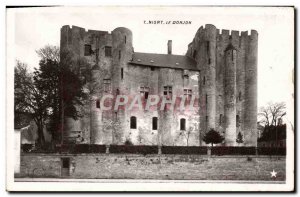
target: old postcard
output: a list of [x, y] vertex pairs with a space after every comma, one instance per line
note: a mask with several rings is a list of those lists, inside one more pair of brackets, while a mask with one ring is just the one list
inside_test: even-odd
[[294, 191], [294, 7], [214, 7], [184, 6], [108, 6], [104, 7], [47, 7], [7, 8], [7, 190], [14, 191]]

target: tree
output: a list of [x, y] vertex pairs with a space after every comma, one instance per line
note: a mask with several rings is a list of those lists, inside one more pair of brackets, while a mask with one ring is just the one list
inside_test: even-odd
[[44, 47], [37, 50], [36, 51], [36, 52], [41, 59], [42, 60], [51, 60], [53, 61], [60, 62], [60, 51], [59, 47], [50, 45], [48, 45], [44, 46]]
[[237, 136], [236, 142], [239, 144], [243, 143], [244, 142], [243, 137], [243, 136], [240, 131]]
[[60, 134], [63, 130], [63, 117], [68, 116], [76, 119], [81, 116], [79, 111], [77, 110], [77, 106], [82, 105], [82, 102], [86, 96], [83, 90], [83, 82], [79, 76], [78, 70], [72, 69], [71, 65], [78, 69], [78, 60], [74, 61], [72, 53], [69, 51], [62, 51], [63, 61], [60, 62], [59, 53], [59, 49], [60, 48], [48, 45], [44, 48], [37, 50], [37, 52], [41, 59], [39, 64], [39, 68], [32, 73], [29, 73], [26, 65], [17, 61], [15, 69], [15, 112], [25, 112], [31, 114], [38, 127], [38, 141], [39, 145], [44, 145], [43, 127], [47, 124], [49, 130], [52, 134], [52, 138], [56, 141], [60, 139]]
[[209, 130], [204, 136], [203, 140], [206, 144], [210, 144], [210, 142], [213, 147], [213, 144], [217, 144], [223, 142], [224, 138], [224, 137], [219, 134], [219, 132], [218, 132], [212, 128], [212, 129]]
[[26, 113], [31, 115], [37, 126], [38, 140], [38, 145], [43, 145], [45, 141], [43, 132], [44, 124], [47, 118], [48, 112], [47, 99], [48, 101], [48, 94], [47, 89], [43, 89], [37, 84], [39, 84], [38, 80], [35, 75], [29, 72], [26, 64], [19, 62], [21, 61], [16, 61], [15, 72], [15, 114]]
[[177, 137], [178, 139], [180, 136], [184, 137], [184, 138], [186, 141], [186, 146], [189, 146], [189, 142], [190, 138], [193, 133], [194, 128], [192, 127], [190, 127], [186, 130], [180, 130], [180, 131]]
[[260, 118], [261, 118], [260, 123], [264, 124], [264, 126], [277, 126], [280, 121], [278, 120], [282, 119], [282, 117], [286, 115], [286, 106], [284, 102], [273, 103], [271, 102], [264, 107], [261, 107], [258, 114]]
[[278, 140], [278, 139], [285, 138], [286, 132], [286, 127], [283, 127], [282, 123], [282, 119], [286, 114], [286, 106], [284, 102], [273, 103], [271, 102], [264, 107], [261, 107], [258, 114], [260, 118], [259, 124], [260, 123], [264, 124], [264, 129], [262, 135], [262, 137], [257, 140], [262, 141], [276, 141], [276, 145]]

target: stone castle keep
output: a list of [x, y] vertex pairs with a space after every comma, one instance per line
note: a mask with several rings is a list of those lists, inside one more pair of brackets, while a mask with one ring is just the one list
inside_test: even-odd
[[[101, 144], [123, 144], [129, 141], [135, 145], [193, 146], [207, 145], [202, 141], [204, 135], [210, 128], [214, 128], [225, 137], [224, 146], [237, 146], [236, 139], [239, 132], [243, 135], [244, 141], [243, 146], [257, 146], [257, 65], [258, 33], [254, 30], [242, 32], [225, 30], [221, 31], [214, 26], [209, 24], [204, 27], [200, 27], [192, 41], [188, 46], [186, 55], [172, 55], [172, 41], [167, 41], [168, 54], [158, 54], [135, 52], [132, 43], [133, 38], [132, 33], [129, 29], [122, 27], [116, 28], [111, 32], [91, 30], [87, 31], [83, 28], [74, 26], [62, 26], [61, 31], [61, 51], [67, 49], [72, 52], [73, 60], [84, 59], [88, 64], [72, 64], [72, 69], [82, 73], [85, 69], [90, 71], [91, 82], [87, 82], [86, 87], [89, 87], [90, 99], [86, 100], [85, 105], [78, 107], [83, 116], [77, 121], [70, 117], [65, 117], [64, 130], [64, 139], [69, 142], [78, 143]], [[166, 110], [102, 110], [99, 100], [106, 94], [116, 95], [141, 95], [144, 103], [151, 94], [171, 98], [181, 94], [190, 97], [195, 94], [199, 104], [196, 111], [181, 111], [176, 113]], [[65, 58], [61, 53], [61, 59]]]

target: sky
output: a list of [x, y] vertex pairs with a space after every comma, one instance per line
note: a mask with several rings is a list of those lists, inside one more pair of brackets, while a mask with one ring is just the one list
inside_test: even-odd
[[[110, 32], [118, 27], [127, 27], [133, 32], [133, 47], [136, 52], [163, 53], [167, 54], [167, 41], [172, 39], [173, 49], [172, 54], [184, 55], [187, 49], [187, 45], [192, 41], [199, 27], [209, 24], [214, 24], [219, 30], [223, 29], [243, 31], [257, 30], [259, 35], [258, 48], [258, 107], [266, 105], [269, 102], [289, 102], [292, 89], [292, 70], [294, 66], [294, 41], [293, 10], [289, 8], [269, 7], [254, 8], [246, 7], [241, 8], [233, 7], [133, 7], [55, 7], [52, 8], [36, 8], [8, 9], [7, 14], [7, 27], [15, 36], [9, 34], [7, 44], [11, 46], [7, 52], [9, 56], [28, 64], [31, 69], [38, 66], [39, 59], [35, 51], [36, 50], [48, 44], [59, 46], [60, 40], [60, 28], [64, 25], [73, 25], [82, 27], [86, 29], [101, 30]], [[165, 25], [158, 24], [154, 25], [144, 24], [144, 20], [183, 21], [191, 21], [192, 23], [188, 25]]]

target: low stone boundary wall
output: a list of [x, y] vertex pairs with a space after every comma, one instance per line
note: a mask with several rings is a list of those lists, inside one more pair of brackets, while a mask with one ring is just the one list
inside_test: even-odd
[[[285, 170], [285, 157], [279, 156], [223, 156], [185, 155], [159, 155], [155, 154], [151, 155], [125, 154], [49, 154], [23, 153], [21, 156], [21, 169], [19, 174], [16, 174], [16, 177], [28, 177], [51, 178], [92, 178], [111, 179], [115, 178], [122, 179], [132, 179], [136, 178], [141, 179], [221, 179], [219, 173], [229, 170], [232, 175], [228, 178], [235, 179], [239, 179], [236, 173], [240, 172], [244, 174], [257, 174], [257, 170], [262, 170], [268, 167], [270, 163], [274, 162]], [[268, 175], [268, 171], [263, 174]], [[228, 177], [228, 173], [224, 173]], [[257, 167], [259, 164], [259, 169]]]

